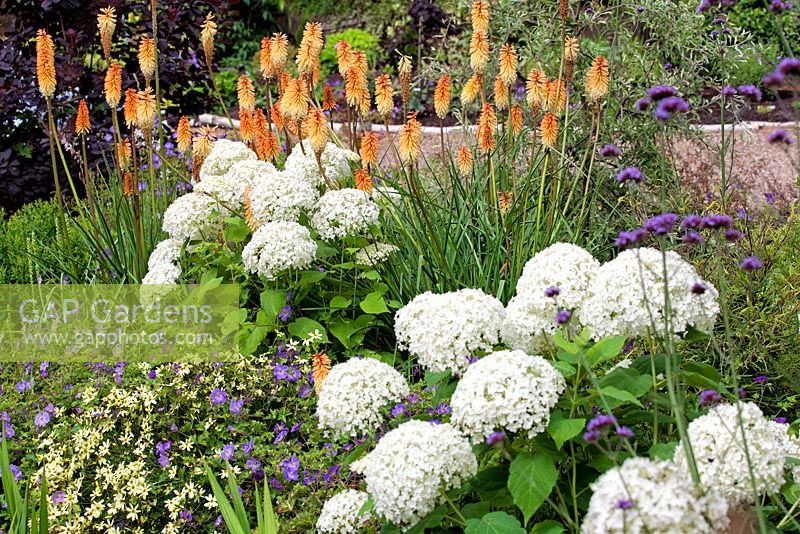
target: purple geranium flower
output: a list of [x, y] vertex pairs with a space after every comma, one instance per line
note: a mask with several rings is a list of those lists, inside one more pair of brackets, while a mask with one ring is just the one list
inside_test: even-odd
[[51, 417], [49, 413], [45, 411], [42, 411], [35, 416], [34, 421], [35, 426], [40, 429], [46, 426], [50, 421]]
[[506, 436], [505, 432], [500, 431], [496, 431], [488, 435], [486, 439], [486, 443], [491, 446], [500, 443], [504, 440]]
[[231, 399], [229, 406], [230, 412], [237, 415], [241, 414], [243, 407], [244, 403], [244, 399]]
[[231, 443], [230, 443], [223, 446], [220, 456], [223, 460], [228, 461], [232, 460], [235, 453], [235, 446]]
[[280, 462], [278, 466], [282, 468], [283, 477], [287, 482], [291, 481], [295, 481], [299, 480], [299, 473], [300, 461], [296, 456], [292, 455], [289, 459], [285, 459]]
[[226, 402], [228, 398], [227, 393], [223, 390], [219, 388], [214, 388], [210, 395], [211, 403], [214, 405], [218, 405], [222, 404]]

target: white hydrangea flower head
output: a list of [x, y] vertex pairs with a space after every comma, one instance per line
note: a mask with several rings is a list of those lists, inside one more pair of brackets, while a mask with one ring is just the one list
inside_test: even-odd
[[296, 221], [303, 210], [310, 210], [316, 204], [318, 197], [318, 190], [307, 181], [297, 177], [294, 173], [283, 171], [259, 175], [251, 180], [250, 205], [256, 224], [260, 225], [266, 222], [282, 220], [289, 221]]
[[394, 252], [399, 249], [394, 245], [386, 243], [372, 243], [356, 251], [354, 258], [355, 264], [363, 266], [373, 266], [384, 261]]
[[[719, 310], [718, 293], [713, 285], [701, 279], [694, 267], [673, 251], [662, 252], [653, 248], [637, 248], [623, 251], [613, 260], [601, 266], [589, 287], [588, 296], [581, 307], [579, 314], [580, 323], [588, 328], [595, 339], [609, 336], [624, 335], [631, 337], [644, 336], [655, 327], [657, 335], [664, 335], [665, 295], [664, 259], [665, 260], [671, 311], [671, 334], [679, 334], [692, 326], [707, 333], [712, 329]], [[700, 283], [706, 288], [703, 294], [693, 293], [693, 285]]]
[[[795, 435], [789, 434], [789, 425], [784, 423], [779, 423], [775, 421], [769, 421], [769, 425], [777, 442], [781, 444], [780, 448], [785, 451], [787, 458], [793, 458], [800, 461], [800, 438]], [[787, 462], [786, 466], [789, 470], [795, 483], [800, 484], [800, 464]]]
[[193, 191], [206, 194], [218, 200], [223, 204], [233, 209], [241, 209], [244, 203], [244, 196], [245, 190], [248, 185], [252, 187], [255, 179], [270, 177], [279, 173], [271, 163], [258, 160], [244, 160], [233, 163], [228, 172], [222, 175], [210, 175], [195, 185]]
[[352, 464], [351, 470], [364, 475], [368, 493], [373, 497], [375, 513], [402, 528], [411, 526], [435, 508], [443, 499], [440, 491], [458, 487], [477, 473], [477, 461], [467, 440], [451, 424], [438, 424], [417, 420], [410, 420], [384, 435], [372, 452]]
[[352, 489], [347, 489], [336, 494], [325, 502], [317, 521], [316, 526], [317, 531], [324, 534], [354, 534], [361, 531], [365, 524], [373, 518], [369, 511], [359, 516], [359, 511], [368, 499], [368, 493]]
[[549, 423], [551, 410], [556, 404], [566, 385], [562, 375], [543, 357], [529, 355], [519, 350], [502, 350], [490, 354], [470, 365], [459, 381], [451, 400], [451, 421], [462, 433], [471, 437], [474, 443], [479, 443], [492, 433], [500, 430], [523, 433], [531, 438], [543, 431]]
[[[291, 153], [286, 160], [284, 169], [308, 181], [316, 188], [325, 182], [319, 170], [315, 155], [309, 140], [305, 138], [302, 149], [300, 144], [295, 145]], [[321, 162], [327, 179], [332, 182], [338, 182], [352, 175], [350, 163], [360, 159], [358, 154], [329, 142], [324, 149], [321, 155]]]
[[395, 314], [395, 332], [399, 348], [405, 349], [418, 358], [420, 364], [435, 372], [448, 369], [457, 375], [466, 369], [473, 354], [478, 351], [490, 352], [499, 341], [499, 335], [505, 316], [505, 309], [500, 301], [478, 289], [469, 288], [441, 294], [428, 292], [418, 295]]
[[148, 271], [142, 280], [142, 284], [175, 284], [183, 272], [178, 262], [182, 250], [183, 240], [169, 238], [158, 243], [148, 259]]
[[334, 365], [322, 384], [317, 403], [317, 415], [319, 427], [332, 430], [336, 433], [357, 436], [376, 431], [386, 418], [380, 411], [399, 402], [409, 394], [409, 387], [404, 377], [390, 365], [372, 358], [352, 358], [345, 362]]
[[369, 227], [378, 224], [379, 208], [369, 197], [365, 192], [352, 188], [327, 191], [319, 200], [310, 221], [313, 228], [325, 239], [333, 239], [366, 233]]
[[625, 460], [621, 466], [613, 468], [601, 475], [591, 486], [593, 491], [588, 510], [581, 528], [582, 534], [647, 534], [651, 533], [698, 534], [708, 534], [725, 531], [728, 526], [728, 506], [724, 498], [711, 492], [701, 497], [695, 492], [691, 480], [678, 471], [671, 462], [655, 461], [645, 458], [635, 457]]
[[308, 229], [298, 223], [287, 221], [275, 221], [263, 225], [254, 233], [250, 241], [244, 248], [242, 252], [244, 266], [252, 273], [256, 273], [270, 280], [275, 279], [279, 274], [288, 269], [301, 269], [309, 266], [315, 258], [317, 247], [316, 243], [311, 237]]
[[[566, 243], [556, 243], [535, 254], [526, 264], [517, 285], [516, 294], [509, 303], [506, 309], [506, 318], [502, 331], [502, 339], [509, 347], [531, 353], [539, 352], [545, 349], [558, 328], [556, 318], [559, 311], [568, 310], [574, 314], [570, 324], [572, 328], [580, 330], [577, 320], [578, 311], [587, 295], [587, 290], [601, 264], [590, 253], [578, 246]], [[551, 296], [545, 294], [552, 288], [558, 294]]]
[[201, 182], [214, 177], [220, 177], [224, 175], [238, 162], [249, 160], [257, 160], [257, 155], [243, 143], [224, 139], [218, 139], [214, 144], [211, 151], [205, 159], [201, 168], [199, 176]]
[[162, 228], [171, 238], [180, 240], [195, 239], [212, 236], [215, 232], [219, 219], [219, 211], [227, 213], [227, 210], [214, 199], [207, 195], [195, 192], [190, 192], [175, 199], [165, 211], [163, 218]]
[[[770, 424], [756, 404], [748, 402], [741, 402], [737, 404], [723, 404], [715, 406], [706, 414], [692, 421], [688, 427], [688, 434], [700, 479], [704, 486], [723, 495], [731, 506], [754, 501], [753, 485], [748, 460], [749, 455], [758, 495], [777, 493], [784, 481], [784, 470], [786, 463], [786, 452], [783, 442], [779, 440]], [[689, 469], [683, 447], [679, 445], [675, 450], [674, 462], [688, 477]], [[746, 450], [742, 435], [742, 427], [746, 441]], [[741, 426], [739, 412], [741, 408]]]

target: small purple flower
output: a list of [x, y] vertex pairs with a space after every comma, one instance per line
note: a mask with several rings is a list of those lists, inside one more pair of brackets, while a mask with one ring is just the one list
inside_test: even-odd
[[779, 71], [775, 70], [763, 76], [760, 82], [765, 86], [769, 87], [774, 86], [778, 86], [784, 82], [784, 76]]
[[617, 509], [626, 510], [630, 509], [633, 507], [633, 503], [631, 500], [627, 499], [619, 499], [616, 503], [616, 507]]
[[218, 405], [223, 404], [227, 401], [228, 397], [226, 392], [219, 388], [214, 388], [211, 393], [210, 397], [212, 405]]
[[22, 479], [22, 472], [18, 466], [14, 464], [9, 465], [11, 473], [15, 481], [18, 482]]
[[282, 468], [283, 478], [288, 482], [293, 482], [299, 480], [299, 473], [300, 461], [296, 456], [292, 455], [289, 459], [285, 459], [280, 462], [278, 466]]
[[730, 228], [725, 230], [724, 235], [725, 239], [730, 242], [736, 242], [742, 239], [743, 235], [740, 231], [734, 228]]
[[769, 379], [766, 375], [759, 375], [755, 377], [751, 380], [755, 383], [764, 384], [762, 383], [767, 383]]
[[500, 431], [496, 431], [488, 435], [486, 439], [486, 443], [491, 446], [500, 443], [504, 440], [506, 436], [505, 432]]
[[230, 412], [237, 415], [241, 414], [243, 407], [244, 403], [244, 399], [231, 399], [229, 406]]
[[737, 94], [737, 92], [735, 88], [729, 85], [727, 85], [722, 88], [721, 93], [723, 97], [727, 98], [731, 98]]
[[330, 487], [335, 481], [339, 473], [340, 469], [340, 465], [337, 464], [330, 467], [323, 476], [323, 481], [324, 479], [326, 489]]
[[763, 263], [757, 256], [751, 256], [744, 259], [739, 265], [740, 268], [745, 271], [754, 271], [759, 269], [763, 267]]
[[179, 518], [184, 521], [188, 523], [192, 523], [193, 519], [193, 515], [192, 515], [191, 511], [187, 510], [188, 509], [183, 509], [179, 514]]
[[599, 149], [599, 156], [606, 158], [617, 158], [621, 156], [621, 152], [619, 148], [614, 144], [607, 144]]
[[214, 522], [214, 528], [217, 529], [221, 528], [223, 526], [224, 522], [222, 515], [218, 515]]
[[164, 441], [159, 441], [156, 445], [155, 449], [158, 456], [165, 455], [172, 445], [172, 442], [168, 440]]
[[703, 244], [704, 240], [702, 236], [698, 232], [688, 231], [683, 237], [683, 242], [688, 245]]
[[634, 432], [628, 427], [624, 426], [620, 426], [615, 429], [616, 434], [620, 437], [626, 439], [630, 439], [634, 437]]
[[244, 457], [245, 457], [249, 456], [252, 452], [254, 448], [254, 439], [250, 439], [249, 441], [245, 442], [242, 446], [242, 453]]
[[292, 309], [290, 305], [286, 304], [280, 311], [278, 314], [278, 319], [284, 323], [288, 322], [292, 315]]
[[742, 387], [740, 387], [737, 391], [738, 396], [740, 399], [744, 399], [747, 397], [747, 393], [745, 389]]
[[764, 196], [765, 202], [770, 205], [774, 205], [776, 201], [776, 199], [773, 193], [768, 192], [764, 194]]
[[793, 7], [793, 3], [789, 1], [785, 2], [781, 0], [772, 0], [769, 6], [770, 11], [778, 13], [791, 10]]
[[645, 97], [645, 98], [638, 99], [635, 104], [635, 108], [640, 112], [643, 112], [647, 110], [652, 102], [650, 98]]
[[441, 402], [434, 408], [434, 413], [438, 415], [445, 415], [450, 414], [452, 410], [451, 409], [449, 405], [443, 402]]
[[22, 380], [24, 381], [19, 381], [15, 386], [16, 391], [20, 393], [22, 393], [30, 389], [31, 387], [31, 382], [26, 380]]
[[34, 423], [37, 428], [43, 428], [50, 422], [51, 418], [50, 413], [44, 411], [37, 414], [34, 419]]
[[782, 143], [788, 145], [792, 145], [794, 142], [794, 140], [785, 129], [776, 129], [768, 135], [767, 140], [770, 143]]
[[707, 11], [712, 8], [712, 4], [711, 0], [701, 0], [699, 4], [697, 5], [696, 10], [697, 13], [703, 13]]
[[622, 169], [617, 175], [615, 180], [619, 183], [624, 183], [629, 181], [640, 182], [643, 180], [643, 176], [641, 172], [638, 168], [634, 167], [629, 167]]
[[656, 111], [654, 112], [654, 116], [661, 121], [666, 121], [670, 119], [674, 113], [685, 113], [689, 111], [689, 106], [685, 99], [676, 96], [672, 96], [663, 99], [659, 101]]
[[788, 420], [784, 417], [776, 417], [772, 420], [779, 424], [787, 424]]
[[658, 101], [666, 98], [678, 96], [678, 92], [676, 88], [672, 86], [666, 85], [657, 85], [648, 89], [647, 92], [648, 97], [653, 101]]
[[699, 403], [701, 407], [706, 407], [718, 403], [722, 401], [722, 396], [716, 391], [711, 389], [707, 389], [700, 392], [699, 397]]
[[50, 498], [51, 502], [53, 505], [57, 505], [63, 503], [66, 497], [66, 493], [62, 490], [57, 490], [52, 494]]
[[752, 101], [757, 102], [761, 101], [763, 96], [761, 91], [757, 87], [753, 85], [741, 85], [737, 88], [739, 93]]
[[592, 431], [588, 431], [583, 434], [583, 440], [589, 443], [593, 443], [597, 441], [598, 440], [600, 436], [600, 432], [596, 430]]
[[231, 443], [224, 445], [220, 454], [221, 459], [227, 461], [231, 461], [235, 453], [235, 446]]
[[663, 213], [652, 217], [644, 223], [643, 228], [654, 235], [664, 235], [671, 231], [678, 221], [678, 216], [673, 213]]
[[791, 57], [781, 60], [776, 69], [780, 73], [785, 76], [792, 74], [800, 74], [800, 59]]
[[701, 227], [706, 229], [729, 228], [733, 227], [734, 222], [732, 217], [724, 214], [708, 215], [702, 219]]
[[700, 295], [704, 294], [708, 288], [701, 282], [698, 281], [693, 284], [691, 291], [693, 294]]
[[288, 428], [282, 423], [279, 423], [274, 426], [275, 437], [272, 444], [276, 445], [280, 443], [285, 439], [289, 432]]
[[590, 431], [600, 430], [605, 427], [614, 426], [617, 424], [617, 420], [613, 415], [609, 414], [600, 414], [593, 418], [587, 424], [587, 430]]
[[640, 228], [629, 231], [624, 231], [620, 232], [615, 242], [615, 246], [619, 249], [625, 248], [640, 241], [647, 233], [644, 228]]
[[391, 414], [392, 418], [396, 418], [401, 416], [405, 416], [409, 415], [404, 404], [400, 403], [401, 404], [398, 404], [392, 409]]
[[561, 326], [567, 323], [570, 319], [572, 315], [572, 312], [568, 310], [562, 310], [557, 313], [555, 321], [558, 326]]
[[155, 369], [151, 369], [148, 373], [148, 377], [151, 379], [155, 379], [157, 376], [157, 372]]
[[409, 404], [415, 404], [420, 401], [419, 400], [419, 395], [417, 392], [413, 392], [415, 393], [411, 393], [408, 397], [407, 400]]
[[560, 293], [560, 288], [556, 286], [551, 286], [546, 289], [545, 290], [544, 295], [549, 298], [557, 297]]
[[702, 223], [702, 217], [693, 214], [685, 217], [681, 220], [680, 227], [683, 229], [692, 228], [696, 228], [701, 227]]

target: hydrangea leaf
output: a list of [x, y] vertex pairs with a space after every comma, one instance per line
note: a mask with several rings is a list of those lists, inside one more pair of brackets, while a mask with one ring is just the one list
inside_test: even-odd
[[[613, 386], [607, 386], [600, 389], [600, 394], [622, 402], [623, 404], [629, 402], [642, 408], [641, 402], [631, 393]], [[619, 403], [611, 403], [613, 408], [613, 404], [621, 404]]]
[[385, 313], [389, 311], [384, 298], [379, 292], [373, 292], [366, 295], [359, 305], [364, 312], [370, 314], [374, 314]]
[[492, 512], [479, 519], [474, 518], [467, 521], [465, 534], [525, 534], [525, 529], [521, 527], [517, 519], [505, 512]]
[[612, 359], [619, 355], [627, 340], [626, 336], [617, 336], [615, 337], [608, 337], [601, 340], [588, 349], [586, 353], [586, 362], [591, 369], [604, 362]]
[[321, 342], [325, 344], [329, 342], [326, 329], [319, 323], [311, 319], [300, 317], [288, 325], [288, 332], [298, 339], [305, 339], [316, 331], [320, 333], [322, 337]]
[[514, 501], [523, 513], [526, 524], [529, 519], [545, 501], [554, 487], [558, 477], [558, 472], [551, 456], [545, 453], [533, 454], [523, 452], [518, 455], [511, 464], [509, 473], [508, 486]]
[[579, 434], [583, 429], [586, 423], [585, 418], [565, 419], [560, 413], [556, 412], [552, 414], [552, 418], [547, 428], [548, 432], [553, 439], [558, 449], [562, 447], [565, 442]]
[[565, 530], [563, 526], [558, 522], [554, 520], [548, 520], [541, 522], [534, 525], [529, 534], [563, 534]]

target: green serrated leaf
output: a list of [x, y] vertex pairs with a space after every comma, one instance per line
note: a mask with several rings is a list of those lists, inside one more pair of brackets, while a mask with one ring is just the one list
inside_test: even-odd
[[530, 518], [546, 500], [555, 485], [558, 476], [558, 472], [552, 459], [547, 453], [532, 454], [523, 452], [518, 454], [511, 464], [509, 469], [508, 488], [513, 498], [514, 502], [521, 510], [526, 524]]
[[534, 525], [529, 534], [562, 534], [565, 530], [563, 526], [558, 522], [554, 520], [548, 520], [541, 522]]
[[290, 323], [287, 327], [290, 334], [299, 339], [305, 339], [316, 331], [320, 333], [322, 337], [320, 342], [325, 343], [329, 342], [326, 329], [318, 322], [308, 318], [302, 317]]
[[525, 529], [521, 527], [519, 521], [514, 517], [505, 512], [492, 512], [485, 515], [479, 519], [475, 518], [468, 520], [466, 525], [465, 534], [526, 534]]
[[561, 414], [556, 412], [553, 415], [547, 429], [548, 432], [553, 439], [558, 449], [562, 447], [565, 442], [578, 435], [583, 430], [586, 423], [585, 418], [565, 419]]
[[617, 400], [622, 401], [622, 403], [629, 402], [638, 406], [642, 407], [641, 403], [634, 395], [627, 391], [622, 390], [613, 386], [607, 386], [600, 389], [600, 393], [605, 396]]
[[366, 313], [371, 314], [376, 314], [385, 313], [389, 311], [384, 298], [379, 292], [373, 292], [365, 296], [365, 297], [359, 304], [360, 308]]

